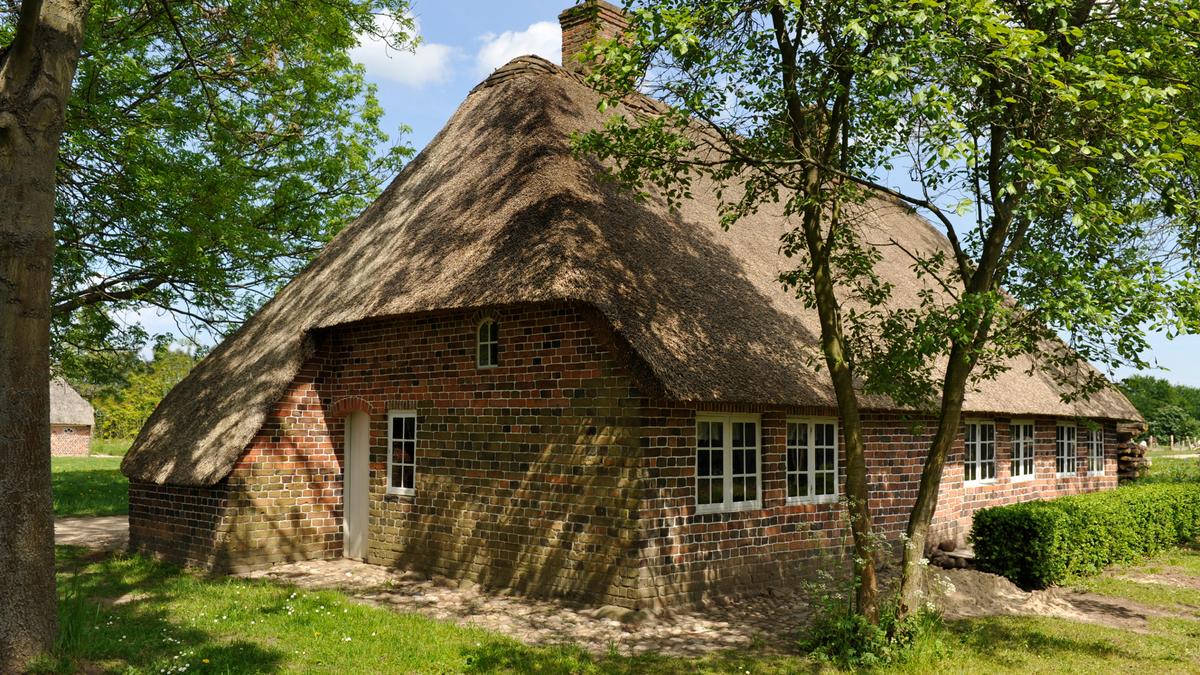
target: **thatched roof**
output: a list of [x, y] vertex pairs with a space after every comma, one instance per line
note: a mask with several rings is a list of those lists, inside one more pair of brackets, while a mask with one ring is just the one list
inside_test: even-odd
[[50, 423], [54, 425], [63, 425], [94, 426], [94, 410], [90, 403], [86, 400], [69, 384], [61, 378], [52, 378], [49, 383], [50, 415]]
[[[834, 406], [828, 377], [806, 365], [818, 342], [816, 316], [777, 284], [777, 273], [788, 266], [778, 253], [780, 234], [790, 225], [767, 210], [722, 232], [710, 193], [701, 186], [678, 213], [653, 200], [638, 202], [612, 183], [599, 180], [596, 164], [571, 156], [570, 133], [603, 124], [596, 97], [575, 75], [537, 57], [521, 57], [502, 67], [472, 92], [440, 133], [365, 212], [327, 245], [315, 261], [238, 331], [220, 345], [168, 394], [138, 436], [122, 466], [135, 479], [189, 485], [213, 483], [225, 477], [311, 351], [313, 330], [366, 319], [442, 309], [543, 301], [583, 302], [598, 308], [645, 362], [666, 396], [679, 400]], [[1137, 413], [1120, 393], [1107, 391], [1085, 403], [1066, 406], [1050, 376], [1023, 374], [1024, 362], [969, 396], [967, 407], [974, 412], [1135, 418]], [[888, 201], [868, 204], [865, 226], [917, 250], [945, 247], [945, 239], [923, 219]], [[915, 302], [918, 287], [908, 263], [894, 247], [883, 250], [882, 275], [897, 284], [896, 302]]]

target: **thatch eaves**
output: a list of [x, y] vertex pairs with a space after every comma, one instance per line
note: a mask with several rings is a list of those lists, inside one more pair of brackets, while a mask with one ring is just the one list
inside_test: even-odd
[[[835, 406], [826, 375], [809, 367], [819, 336], [816, 316], [780, 287], [776, 277], [789, 263], [779, 255], [779, 236], [792, 225], [767, 208], [726, 232], [720, 228], [711, 192], [697, 185], [696, 196], [675, 212], [655, 200], [639, 201], [601, 177], [598, 165], [571, 155], [570, 134], [604, 123], [595, 95], [577, 76], [537, 57], [520, 57], [498, 70], [470, 94], [440, 133], [363, 214], [333, 239], [313, 262], [239, 330], [222, 343], [168, 394], [139, 434], [123, 464], [125, 474], [137, 480], [186, 485], [211, 485], [226, 476], [312, 350], [311, 332], [367, 319], [436, 310], [546, 301], [584, 302], [598, 309], [644, 361], [666, 396], [683, 401]], [[1024, 361], [968, 397], [967, 409], [977, 413], [1136, 418], [1136, 410], [1114, 389], [1069, 407], [1060, 401], [1059, 387], [1049, 375], [1027, 375]], [[909, 251], [945, 248], [945, 238], [924, 220], [890, 201], [876, 200], [865, 209], [863, 226], [905, 242]], [[882, 276], [896, 284], [896, 302], [915, 302], [919, 287], [901, 251], [883, 248]], [[887, 401], [867, 400], [868, 407], [888, 407]]]

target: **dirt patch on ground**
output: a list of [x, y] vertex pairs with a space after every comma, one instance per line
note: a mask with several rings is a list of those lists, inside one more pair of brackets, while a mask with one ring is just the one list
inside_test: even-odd
[[675, 656], [698, 656], [722, 650], [754, 648], [764, 652], [787, 653], [795, 651], [799, 637], [811, 616], [809, 599], [798, 590], [779, 589], [754, 597], [722, 598], [704, 608], [680, 609], [659, 616], [610, 606], [596, 607], [487, 591], [470, 582], [458, 582], [342, 559], [281, 564], [242, 576], [290, 583], [305, 589], [338, 589], [357, 601], [397, 611], [418, 613], [432, 618], [479, 626], [531, 644], [575, 644], [599, 654], [611, 648], [625, 655], [649, 652]]
[[925, 591], [929, 599], [950, 619], [1003, 615], [1023, 615], [1048, 616], [1101, 625], [1136, 632], [1149, 632], [1148, 618], [1152, 616], [1180, 616], [1175, 613], [1123, 599], [1062, 588], [1054, 588], [1029, 592], [1023, 590], [1004, 577], [973, 570], [947, 570], [931, 568], [926, 576]]
[[1159, 572], [1149, 573], [1134, 572], [1122, 574], [1119, 578], [1136, 582], [1200, 590], [1200, 579], [1185, 570], [1180, 570], [1168, 567]]

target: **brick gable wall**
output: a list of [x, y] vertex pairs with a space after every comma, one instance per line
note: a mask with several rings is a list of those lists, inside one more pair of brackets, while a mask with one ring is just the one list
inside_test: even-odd
[[91, 427], [86, 425], [51, 425], [51, 455], [56, 456], [79, 456], [88, 455], [90, 450]]
[[[211, 488], [130, 484], [131, 543], [135, 548], [211, 569], [248, 569], [283, 560], [342, 556], [343, 418], [353, 409], [370, 415], [370, 487], [367, 561], [532, 593], [638, 608], [688, 603], [716, 594], [760, 589], [810, 575], [825, 560], [833, 567], [848, 541], [840, 504], [787, 504], [784, 464], [785, 427], [788, 417], [835, 417], [835, 410], [686, 404], [659, 399], [634, 354], [595, 311], [584, 306], [541, 305], [439, 313], [365, 322], [319, 334], [316, 350], [227, 478]], [[1080, 476], [1061, 480], [1053, 476], [1054, 420], [1037, 419], [1037, 480], [1015, 483], [1008, 477], [1008, 420], [996, 418], [998, 479], [994, 486], [963, 486], [961, 440], [948, 459], [935, 525], [935, 537], [962, 538], [977, 507], [1115, 486], [1115, 428], [1106, 428], [1106, 474], [1086, 478], [1085, 448], [1080, 443]], [[695, 421], [697, 410], [761, 415], [763, 508], [742, 513], [695, 514]], [[894, 413], [868, 413], [864, 419], [876, 527], [893, 542], [903, 532], [932, 430], [931, 420], [907, 420]], [[414, 496], [386, 493], [388, 411], [416, 411], [419, 426]], [[500, 323], [500, 367], [475, 367], [475, 327], [487, 316]]]

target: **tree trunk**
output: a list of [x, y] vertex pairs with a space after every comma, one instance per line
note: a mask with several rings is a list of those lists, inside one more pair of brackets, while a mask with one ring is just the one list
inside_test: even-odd
[[[821, 210], [818, 206], [806, 210], [804, 228], [812, 264], [812, 283], [821, 326], [821, 343], [841, 417], [841, 435], [846, 453], [846, 491], [852, 538], [855, 546], [854, 572], [857, 578], [856, 601], [858, 612], [874, 624], [879, 620], [879, 597], [876, 564], [876, 543], [874, 539], [860, 410], [842, 335], [839, 307], [828, 262], [821, 235]], [[819, 189], [820, 180], [814, 168], [808, 178], [812, 193]], [[839, 226], [835, 221], [830, 227]]]
[[918, 493], [908, 521], [902, 559], [902, 572], [899, 614], [905, 616], [920, 606], [924, 559], [928, 532], [936, 508], [946, 458], [958, 434], [967, 379], [972, 367], [971, 361], [957, 344], [952, 350], [943, 383], [943, 393], [939, 424], [923, 467]]
[[24, 0], [14, 40], [0, 55], [0, 467], [0, 605], [0, 672], [22, 672], [31, 659], [52, 649], [57, 628], [49, 440], [49, 350], [50, 290], [54, 243], [55, 164], [70, 88], [81, 46], [87, 4], [77, 2]]

